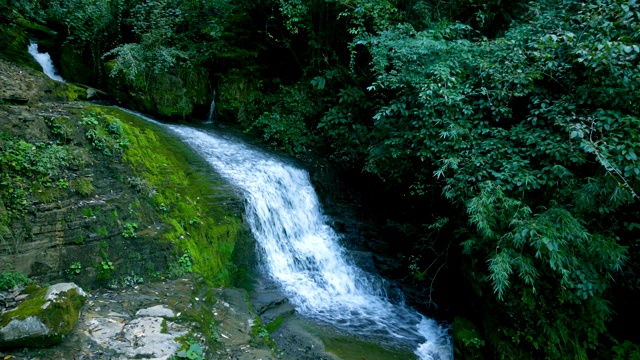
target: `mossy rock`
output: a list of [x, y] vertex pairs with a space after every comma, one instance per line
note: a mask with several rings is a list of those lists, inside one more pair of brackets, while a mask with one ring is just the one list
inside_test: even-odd
[[114, 96], [119, 103], [126, 107], [142, 112], [167, 118], [188, 118], [194, 116], [204, 118], [211, 101], [211, 93], [208, 81], [208, 74], [205, 68], [177, 68], [168, 73], [151, 74], [143, 79], [130, 80], [126, 78], [121, 74], [111, 76], [116, 61], [112, 60], [104, 64], [104, 69], [108, 76], [108, 92]]
[[26, 19], [17, 13], [15, 19], [16, 24], [20, 25], [23, 28], [30, 34], [36, 37], [41, 38], [45, 37], [47, 38], [55, 39], [58, 35], [56, 31], [44, 25], [36, 23], [32, 21]]
[[85, 61], [88, 57], [79, 49], [70, 44], [63, 44], [60, 48], [60, 61], [59, 70], [62, 77], [68, 81], [85, 84], [97, 85], [98, 79], [95, 69], [89, 62]]
[[26, 32], [22, 27], [14, 23], [2, 24], [0, 22], [0, 46], [2, 50], [0, 53], [0, 57], [25, 67], [37, 70], [41, 69], [32, 57], [27, 51], [29, 44], [29, 40]]
[[245, 121], [248, 114], [248, 110], [252, 102], [264, 96], [261, 91], [259, 82], [252, 80], [254, 77], [250, 72], [235, 70], [230, 72], [221, 78], [218, 84], [219, 99], [217, 101], [217, 107], [219, 116], [227, 121], [240, 122]]
[[82, 289], [73, 283], [58, 283], [47, 288], [35, 291], [31, 290], [30, 298], [22, 303], [15, 309], [2, 314], [0, 318], [0, 347], [48, 347], [61, 341], [73, 328], [79, 317], [79, 313], [86, 300], [86, 295]]

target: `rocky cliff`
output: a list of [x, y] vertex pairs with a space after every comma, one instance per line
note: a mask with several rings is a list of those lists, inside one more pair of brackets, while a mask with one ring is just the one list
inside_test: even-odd
[[[244, 290], [211, 287], [230, 284], [239, 272], [233, 260], [234, 252], [247, 237], [239, 199], [234, 191], [214, 176], [210, 169], [184, 146], [168, 137], [156, 126], [144, 122], [117, 109], [85, 102], [87, 89], [51, 80], [38, 72], [0, 59], [0, 279], [3, 286], [21, 273], [41, 283], [71, 280], [90, 290], [88, 304], [73, 332], [57, 347], [41, 350], [21, 350], [19, 356], [11, 349], [0, 349], [2, 357], [12, 353], [14, 358], [58, 358], [72, 355], [76, 358], [106, 358], [136, 354], [141, 351], [162, 358], [186, 356], [187, 352], [195, 358], [233, 357], [238, 358], [271, 358], [270, 341], [259, 319], [251, 309]], [[158, 308], [163, 304], [171, 313], [154, 316], [141, 313], [144, 308]], [[111, 334], [105, 333], [105, 324], [118, 324], [121, 329]], [[122, 344], [121, 334], [137, 343]], [[184, 278], [192, 272], [201, 275]], [[29, 293], [16, 298], [29, 299]], [[97, 344], [102, 351], [92, 351]], [[180, 276], [183, 280], [168, 280]]]
[[[48, 281], [64, 277], [70, 278], [85, 287], [122, 281], [127, 277], [143, 277], [164, 272], [171, 264], [173, 271], [198, 270], [210, 276], [214, 283], [228, 283], [232, 276], [229, 266], [236, 239], [244, 233], [237, 197], [219, 181], [210, 177], [210, 170], [182, 145], [169, 139], [158, 129], [118, 110], [83, 102], [87, 90], [73, 85], [56, 82], [35, 71], [0, 60], [0, 136], [1, 140], [0, 227], [0, 271], [16, 271]], [[215, 233], [206, 242], [206, 248], [219, 244], [217, 251], [202, 249], [204, 233]]]

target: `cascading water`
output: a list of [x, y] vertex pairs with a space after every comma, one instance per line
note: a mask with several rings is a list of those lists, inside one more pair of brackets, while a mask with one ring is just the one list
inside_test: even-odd
[[[284, 163], [273, 157], [239, 142], [211, 132], [178, 125], [163, 125], [192, 147], [202, 156], [223, 176], [243, 191], [247, 202], [247, 218], [265, 262], [264, 266], [270, 276], [279, 284], [301, 314], [324, 321], [355, 334], [376, 339], [387, 339], [390, 343], [410, 346], [421, 359], [435, 359], [444, 360], [453, 358], [450, 341], [446, 331], [430, 319], [405, 306], [391, 303], [384, 295], [381, 289], [360, 270], [345, 260], [344, 251], [338, 244], [338, 234], [324, 221], [319, 202], [306, 172]], [[139, 114], [134, 115], [153, 121]]]
[[208, 117], [206, 122], [204, 123], [213, 123], [215, 119], [216, 115], [216, 101], [215, 103], [216, 97], [216, 89], [214, 88], [212, 92], [212, 101], [210, 105], [210, 108]]
[[49, 53], [38, 53], [38, 45], [35, 41], [30, 41], [30, 45], [28, 47], [28, 51], [33, 57], [42, 67], [45, 74], [53, 80], [61, 82], [66, 82], [63, 78], [56, 73], [56, 70], [50, 57]]

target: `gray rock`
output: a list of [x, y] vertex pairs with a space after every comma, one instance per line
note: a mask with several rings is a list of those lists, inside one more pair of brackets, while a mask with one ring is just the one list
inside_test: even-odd
[[25, 338], [32, 337], [47, 336], [50, 332], [48, 327], [36, 316], [29, 316], [23, 320], [13, 319], [5, 326], [0, 329], [0, 338], [1, 338], [8, 342], [16, 341]]
[[58, 283], [48, 287], [46, 292], [45, 299], [50, 301], [54, 301], [61, 295], [59, 294], [65, 293], [74, 288], [78, 294], [86, 298], [87, 295], [80, 287], [73, 283]]
[[135, 315], [141, 317], [143, 316], [156, 317], [166, 317], [170, 318], [175, 317], [175, 313], [170, 309], [164, 305], [158, 305], [152, 307], [139, 310]]

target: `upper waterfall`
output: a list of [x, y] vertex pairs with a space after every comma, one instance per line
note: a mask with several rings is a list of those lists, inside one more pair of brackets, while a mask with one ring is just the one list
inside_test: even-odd
[[53, 80], [61, 82], [66, 82], [60, 75], [58, 75], [48, 52], [46, 53], [38, 53], [38, 45], [35, 41], [30, 41], [30, 45], [28, 47], [28, 51], [33, 57], [42, 67], [45, 74]]
[[434, 321], [401, 304], [394, 304], [386, 298], [381, 286], [369, 276], [346, 260], [345, 251], [339, 244], [339, 236], [326, 222], [317, 196], [312, 186], [306, 171], [296, 168], [236, 140], [211, 132], [178, 125], [164, 125], [203, 156], [220, 174], [243, 191], [246, 201], [246, 216], [259, 247], [265, 270], [282, 288], [301, 314], [318, 319], [362, 336], [371, 336], [393, 343], [412, 347], [421, 359], [453, 359], [450, 341], [447, 332]]

